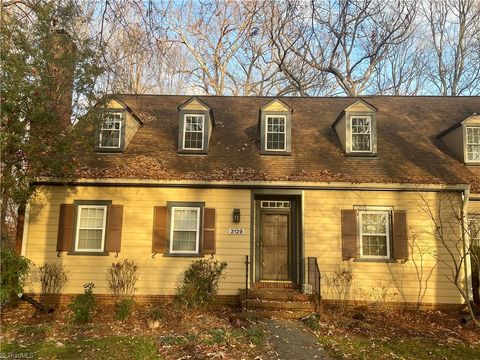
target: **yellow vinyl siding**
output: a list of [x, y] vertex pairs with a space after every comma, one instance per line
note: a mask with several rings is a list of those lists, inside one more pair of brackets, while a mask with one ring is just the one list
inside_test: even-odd
[[[66, 266], [70, 274], [70, 281], [64, 293], [83, 293], [83, 284], [92, 280], [95, 284], [95, 293], [109, 293], [105, 277], [107, 267], [114, 261], [125, 259], [133, 260], [139, 265], [140, 275], [137, 285], [137, 294], [158, 294], [163, 295], [172, 294], [176, 286], [181, 283], [184, 269], [195, 259], [166, 257], [161, 254], [151, 257], [153, 214], [153, 207], [165, 205], [167, 201], [205, 201], [205, 206], [216, 209], [216, 220], [217, 258], [229, 262], [225, 277], [220, 281], [220, 295], [235, 295], [245, 282], [245, 257], [250, 251], [249, 245], [250, 241], [249, 229], [250, 217], [250, 192], [245, 190], [183, 189], [151, 188], [77, 187], [69, 190], [61, 187], [49, 187], [31, 202], [31, 217], [28, 233], [26, 256], [39, 266], [48, 261], [58, 261]], [[56, 243], [60, 204], [89, 199], [94, 200], [112, 200], [112, 204], [124, 204], [122, 240], [122, 250], [116, 259], [112, 253], [108, 256], [65, 255], [64, 251], [58, 259], [56, 255]], [[241, 208], [241, 222], [235, 224], [231, 221], [233, 208]], [[245, 228], [246, 235], [228, 235], [228, 228]], [[40, 287], [32, 285], [29, 291], [38, 292]]]
[[[151, 254], [153, 207], [165, 205], [167, 201], [205, 202], [205, 207], [216, 208], [216, 258], [228, 262], [225, 278], [219, 282], [219, 295], [236, 295], [245, 284], [245, 255], [250, 255], [250, 232], [251, 190], [235, 189], [166, 188], [157, 187], [109, 187], [78, 186], [73, 188], [44, 187], [31, 202], [26, 251], [26, 256], [39, 266], [48, 261], [58, 261], [65, 264], [70, 274], [70, 281], [64, 293], [82, 293], [84, 283], [94, 281], [96, 293], [109, 293], [105, 278], [107, 267], [113, 262], [127, 258], [139, 264], [140, 275], [137, 287], [137, 294], [171, 295], [181, 283], [184, 269], [195, 259], [166, 257], [158, 253], [153, 260]], [[303, 225], [305, 257], [316, 256], [324, 279], [332, 274], [338, 266], [345, 267], [350, 266], [356, 276], [350, 298], [356, 300], [375, 300], [374, 295], [380, 286], [386, 287], [392, 300], [403, 302], [417, 302], [419, 292], [418, 269], [412, 261], [412, 253], [406, 263], [347, 262], [341, 260], [341, 209], [353, 209], [353, 205], [392, 206], [396, 210], [406, 210], [409, 240], [417, 236], [419, 249], [438, 251], [445, 259], [449, 260], [445, 250], [435, 240], [432, 234], [433, 224], [423, 211], [421, 198], [417, 192], [348, 190], [304, 190], [303, 195]], [[108, 256], [82, 256], [61, 254], [59, 259], [55, 254], [60, 204], [89, 199], [94, 200], [112, 200], [113, 204], [124, 204], [122, 248], [117, 260], [112, 253]], [[445, 277], [449, 269], [444, 265], [438, 264], [433, 271], [421, 301], [427, 303], [460, 303], [461, 299], [453, 285]], [[423, 272], [426, 279], [436, 261], [429, 255], [425, 255], [423, 261]], [[436, 200], [438, 192], [421, 193], [436, 212]], [[233, 208], [241, 208], [241, 223], [232, 223]], [[228, 235], [229, 228], [245, 228], [245, 235]], [[332, 298], [322, 282], [324, 298]], [[38, 285], [32, 285], [28, 290], [34, 292], [40, 291]], [[461, 205], [458, 192], [455, 199], [457, 206]], [[418, 249], [413, 255], [419, 264]]]

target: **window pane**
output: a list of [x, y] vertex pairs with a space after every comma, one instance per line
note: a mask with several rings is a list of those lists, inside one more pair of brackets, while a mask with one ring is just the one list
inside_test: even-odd
[[173, 208], [173, 217], [172, 250], [175, 251], [196, 252], [197, 240], [199, 229], [198, 216], [199, 218], [199, 212], [198, 208], [191, 208], [183, 209]]
[[351, 127], [352, 137], [352, 151], [371, 151], [370, 145], [371, 135], [371, 118], [358, 118], [354, 117], [350, 120], [352, 121]]
[[77, 244], [77, 248], [80, 250], [102, 250], [103, 231], [105, 211], [105, 208], [101, 207], [79, 207], [79, 220], [78, 227], [79, 225]]
[[186, 115], [185, 118], [184, 148], [189, 149], [202, 149], [203, 147], [204, 118], [203, 116], [199, 115]]
[[480, 161], [480, 127], [467, 127], [466, 131], [467, 135], [467, 159], [471, 161]]
[[363, 255], [374, 256], [387, 256], [387, 236], [377, 236], [363, 235], [362, 240], [362, 245]]
[[122, 113], [106, 113], [102, 115], [102, 126], [100, 130], [100, 147], [111, 147], [116, 148], [120, 147], [120, 137], [122, 117]]
[[286, 129], [285, 122], [286, 121], [284, 117], [278, 117], [270, 116], [266, 118], [267, 123], [266, 146], [266, 150], [285, 150]]
[[173, 244], [172, 249], [175, 251], [192, 251], [192, 252], [196, 250], [196, 231], [173, 231]]
[[470, 227], [470, 234], [471, 240], [473, 245], [479, 247], [480, 245], [480, 218], [478, 219], [471, 219], [469, 229]]

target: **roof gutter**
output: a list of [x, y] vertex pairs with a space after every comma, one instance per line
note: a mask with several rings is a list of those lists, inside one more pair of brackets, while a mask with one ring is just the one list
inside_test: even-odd
[[466, 184], [416, 184], [394, 183], [363, 183], [341, 182], [305, 182], [283, 181], [205, 181], [183, 180], [166, 180], [166, 181], [142, 179], [85, 179], [67, 180], [59, 178], [42, 178], [30, 183], [34, 186], [76, 186], [115, 187], [166, 187], [221, 188], [254, 189], [256, 188], [266, 189], [290, 189], [313, 190], [358, 190], [381, 191], [405, 191], [420, 192], [457, 191], [461, 192], [468, 190], [467, 194], [469, 194], [470, 185]]

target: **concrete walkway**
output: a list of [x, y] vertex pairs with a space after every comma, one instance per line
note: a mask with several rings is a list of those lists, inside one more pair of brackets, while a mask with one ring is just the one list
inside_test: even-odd
[[289, 360], [293, 359], [298, 360], [330, 360], [330, 358], [318, 342], [317, 338], [308, 330], [304, 326], [300, 321], [276, 320], [272, 319], [266, 321], [265, 329], [266, 327], [268, 341], [270, 345], [270, 349], [264, 357], [269, 360]]

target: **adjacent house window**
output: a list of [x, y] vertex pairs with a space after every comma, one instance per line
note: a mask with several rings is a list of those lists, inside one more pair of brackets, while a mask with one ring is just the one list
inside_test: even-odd
[[480, 161], [480, 127], [466, 127], [466, 141], [467, 161]]
[[100, 252], [104, 252], [105, 236], [106, 225], [107, 205], [79, 205], [77, 211], [77, 218], [75, 242], [75, 251]]
[[470, 219], [469, 223], [470, 237], [472, 245], [476, 247], [480, 247], [480, 217], [476, 218], [474, 218]]
[[390, 211], [359, 211], [359, 223], [360, 245], [360, 256], [364, 258], [390, 258]]
[[203, 150], [203, 142], [205, 123], [205, 116], [201, 114], [186, 114], [184, 117], [184, 137], [183, 135], [184, 142], [183, 146], [184, 150]]
[[102, 115], [102, 125], [100, 131], [100, 137], [99, 148], [113, 149], [117, 149], [121, 147], [122, 121], [123, 115], [119, 112], [107, 112]]
[[186, 253], [197, 254], [199, 251], [200, 227], [200, 207], [171, 207], [170, 242], [170, 253], [174, 254], [177, 253]]
[[372, 134], [371, 117], [369, 116], [365, 116], [361, 117], [357, 116], [351, 116], [351, 134], [352, 138], [351, 140], [352, 152], [372, 152], [372, 143], [371, 139]]
[[272, 116], [267, 114], [266, 119], [266, 150], [273, 151], [286, 151], [286, 116], [278, 115]]

